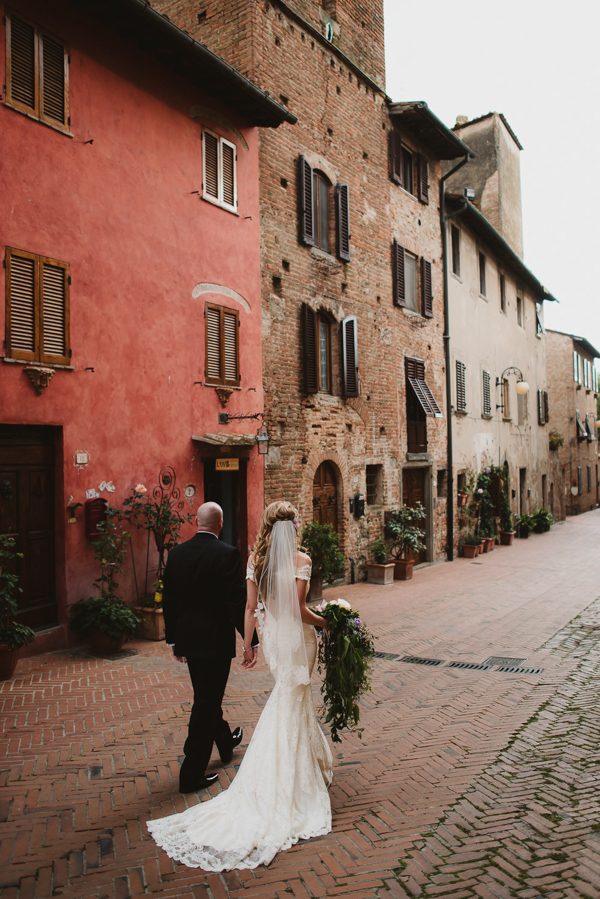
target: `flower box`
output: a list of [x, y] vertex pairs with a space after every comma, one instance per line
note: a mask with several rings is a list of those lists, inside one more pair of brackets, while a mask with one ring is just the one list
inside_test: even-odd
[[367, 579], [369, 583], [384, 585], [391, 585], [394, 581], [394, 570], [395, 566], [394, 562], [388, 563], [383, 563], [367, 562]]
[[139, 637], [149, 640], [158, 641], [164, 640], [165, 636], [164, 614], [162, 608], [136, 607], [135, 611], [141, 620], [137, 632]]

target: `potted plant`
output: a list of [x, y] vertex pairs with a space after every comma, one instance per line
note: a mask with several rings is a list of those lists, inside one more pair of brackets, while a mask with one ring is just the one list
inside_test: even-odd
[[135, 611], [140, 620], [137, 633], [138, 636], [144, 639], [159, 641], [164, 640], [165, 636], [165, 630], [163, 606], [163, 580], [158, 580], [153, 593], [146, 596], [145, 601], [142, 606], [136, 606]]
[[550, 430], [548, 435], [549, 445], [549, 449], [552, 451], [556, 451], [563, 446], [564, 442], [564, 437], [556, 429]]
[[303, 549], [310, 555], [312, 562], [312, 574], [308, 599], [312, 602], [322, 599], [323, 582], [331, 583], [344, 575], [345, 561], [339, 545], [339, 538], [331, 525], [317, 522], [309, 522], [302, 529], [300, 541]]
[[473, 499], [477, 514], [477, 527], [481, 540], [482, 552], [488, 552], [493, 549], [495, 542], [496, 525], [494, 501], [492, 495], [493, 481], [493, 472], [490, 467], [479, 473]]
[[126, 639], [134, 635], [140, 620], [118, 595], [118, 584], [117, 577], [122, 567], [130, 534], [122, 526], [120, 513], [116, 510], [108, 509], [106, 520], [97, 527], [101, 534], [92, 543], [94, 555], [100, 566], [100, 574], [94, 583], [99, 591], [99, 595], [80, 600], [70, 608], [70, 624], [74, 631], [90, 638], [92, 651], [99, 655], [110, 654], [120, 651]]
[[394, 559], [394, 578], [401, 580], [411, 579], [413, 575], [414, 558], [410, 556], [414, 553], [418, 553], [425, 549], [424, 537], [426, 532], [416, 524], [425, 518], [426, 513], [422, 504], [418, 503], [413, 507], [405, 506], [390, 513], [386, 526], [386, 532], [391, 544], [391, 553]]
[[513, 515], [510, 506], [508, 491], [508, 485], [504, 483], [500, 497], [500, 537], [501, 545], [512, 545], [514, 534], [514, 526]]
[[476, 558], [479, 552], [480, 544], [480, 539], [475, 533], [467, 533], [464, 537], [461, 544], [464, 557], [470, 559]]
[[18, 595], [21, 591], [18, 575], [13, 571], [17, 558], [22, 558], [22, 554], [16, 551], [16, 542], [14, 538], [8, 535], [0, 535], [0, 680], [9, 679], [14, 673], [21, 647], [33, 641], [35, 634], [31, 628], [18, 622], [16, 618], [18, 610]]
[[541, 507], [532, 514], [531, 518], [533, 529], [535, 533], [543, 533], [550, 530], [550, 528], [554, 520], [551, 512]]
[[369, 583], [384, 585], [388, 585], [393, 584], [394, 578], [394, 562], [389, 562], [387, 548], [383, 537], [379, 537], [372, 544], [371, 549], [374, 561], [367, 563], [367, 579]]
[[527, 514], [518, 515], [515, 520], [517, 537], [524, 539], [528, 538], [532, 525], [531, 517]]

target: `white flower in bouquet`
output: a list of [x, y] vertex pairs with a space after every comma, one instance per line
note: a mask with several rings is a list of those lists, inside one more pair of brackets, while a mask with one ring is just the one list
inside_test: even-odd
[[339, 598], [337, 599], [328, 601], [324, 606], [335, 605], [348, 611], [352, 610], [351, 604], [343, 598]]

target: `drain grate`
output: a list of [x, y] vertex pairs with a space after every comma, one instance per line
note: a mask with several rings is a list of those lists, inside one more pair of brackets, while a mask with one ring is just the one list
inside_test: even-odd
[[401, 657], [397, 654], [379, 651], [375, 651], [373, 655], [377, 658], [389, 660], [397, 660]]
[[445, 664], [444, 660], [426, 658], [414, 656], [407, 655], [399, 658], [400, 662], [412, 664], [416, 664], [434, 667], [436, 666], [440, 666]]
[[491, 670], [491, 666], [485, 663], [477, 663], [458, 661], [450, 661], [446, 667], [450, 668], [472, 670]]
[[511, 666], [499, 666], [496, 670], [500, 672], [508, 673], [525, 674], [538, 674], [542, 673], [544, 669], [541, 667], [533, 667]]
[[523, 658], [501, 657], [492, 656], [484, 660], [483, 664], [493, 666], [517, 666], [526, 660]]

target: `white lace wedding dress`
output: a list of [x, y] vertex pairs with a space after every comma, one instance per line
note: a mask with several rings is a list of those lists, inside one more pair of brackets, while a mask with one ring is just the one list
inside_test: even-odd
[[[275, 678], [275, 684], [257, 724], [236, 776], [229, 788], [214, 798], [203, 802], [181, 813], [148, 822], [148, 829], [157, 843], [171, 858], [188, 866], [214, 871], [248, 868], [269, 864], [277, 852], [287, 849], [300, 840], [327, 834], [331, 829], [331, 807], [327, 788], [332, 778], [332, 754], [317, 720], [312, 700], [310, 678], [316, 659], [317, 643], [314, 627], [302, 624], [308, 683], [293, 684], [288, 677], [278, 677], [277, 665], [271, 663], [264, 627], [265, 607], [259, 602], [257, 621], [262, 646]], [[310, 582], [311, 565], [296, 569], [296, 578]], [[253, 567], [249, 565], [246, 578], [255, 581]]]

